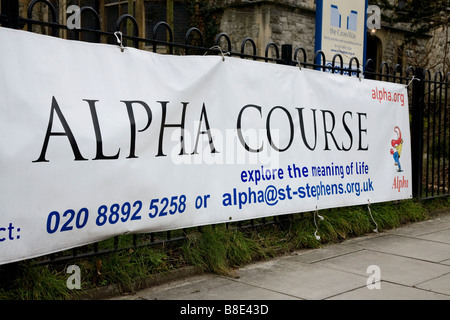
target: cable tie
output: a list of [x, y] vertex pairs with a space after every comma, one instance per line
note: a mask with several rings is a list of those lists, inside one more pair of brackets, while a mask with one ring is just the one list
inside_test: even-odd
[[119, 45], [121, 52], [124, 52], [123, 40], [122, 33], [121, 31], [117, 31], [115, 32], [114, 33], [114, 34], [116, 38], [117, 42]]
[[420, 79], [415, 77], [414, 74], [412, 78], [406, 86], [407, 89], [410, 85], [411, 85], [413, 81], [420, 81]]
[[376, 233], [378, 233], [378, 225], [374, 219], [371, 212], [370, 204], [370, 200], [368, 198], [368, 205], [367, 205], [370, 216], [376, 227], [373, 231]]
[[[221, 47], [217, 45], [210, 48], [212, 50], [214, 49], [219, 50], [222, 56], [223, 61], [225, 61], [225, 55], [228, 55], [229, 57], [230, 53], [228, 52], [224, 53], [221, 48]], [[207, 53], [203, 54], [206, 55], [206, 54]]]

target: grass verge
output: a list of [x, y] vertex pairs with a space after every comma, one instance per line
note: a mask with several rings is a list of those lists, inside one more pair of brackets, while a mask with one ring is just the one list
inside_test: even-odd
[[[130, 291], [146, 286], [149, 278], [172, 271], [184, 266], [194, 266], [201, 271], [229, 274], [233, 269], [254, 261], [270, 258], [285, 253], [306, 248], [318, 248], [324, 244], [342, 241], [348, 238], [360, 236], [370, 233], [377, 227], [380, 232], [401, 226], [407, 223], [426, 220], [436, 212], [450, 209], [449, 199], [445, 198], [426, 202], [420, 202], [411, 200], [370, 205], [371, 218], [367, 206], [346, 207], [319, 211], [324, 220], [314, 220], [314, 213], [295, 214], [287, 216], [279, 223], [253, 229], [237, 230], [225, 225], [220, 225], [203, 227], [201, 232], [196, 231], [189, 232], [187, 241], [156, 247], [146, 247], [124, 251], [88, 259], [80, 259], [67, 264], [36, 266], [31, 259], [12, 265], [0, 266], [0, 300], [38, 300], [79, 299], [93, 289], [114, 286], [117, 293]], [[81, 268], [81, 290], [68, 290], [67, 283], [69, 275], [66, 271], [69, 264], [75, 264]], [[317, 224], [320, 241], [314, 236]]]

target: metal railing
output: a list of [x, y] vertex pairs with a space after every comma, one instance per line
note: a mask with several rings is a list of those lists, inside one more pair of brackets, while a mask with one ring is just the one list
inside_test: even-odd
[[423, 166], [424, 186], [423, 197], [435, 197], [449, 194], [449, 182], [448, 171], [449, 161], [448, 157], [449, 153], [449, 129], [448, 116], [449, 98], [448, 91], [450, 73], [444, 76], [441, 72], [436, 72], [433, 76], [429, 70], [424, 70], [424, 98], [424, 132], [423, 140], [425, 157]]

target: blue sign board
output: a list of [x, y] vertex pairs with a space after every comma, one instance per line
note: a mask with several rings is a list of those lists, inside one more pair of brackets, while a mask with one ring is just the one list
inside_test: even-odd
[[[343, 67], [348, 68], [352, 56], [358, 59], [360, 70], [364, 68], [366, 57], [366, 43], [367, 39], [366, 26], [368, 0], [317, 0], [316, 7], [316, 24], [315, 47], [316, 52], [320, 50], [324, 53], [326, 61], [316, 61], [316, 63], [324, 63], [328, 66], [332, 66], [333, 57], [338, 54], [342, 57]], [[352, 70], [357, 68], [356, 62], [352, 62]], [[336, 59], [336, 66], [340, 67], [340, 59]]]

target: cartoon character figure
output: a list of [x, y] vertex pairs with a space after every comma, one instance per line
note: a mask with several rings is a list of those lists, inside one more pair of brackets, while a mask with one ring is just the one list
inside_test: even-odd
[[402, 149], [403, 141], [400, 129], [397, 125], [394, 129], [394, 130], [397, 134], [397, 139], [395, 139], [391, 140], [391, 144], [393, 148], [390, 149], [390, 152], [393, 157], [395, 161], [395, 165], [398, 166], [398, 172], [402, 172], [400, 161], [400, 158]]

